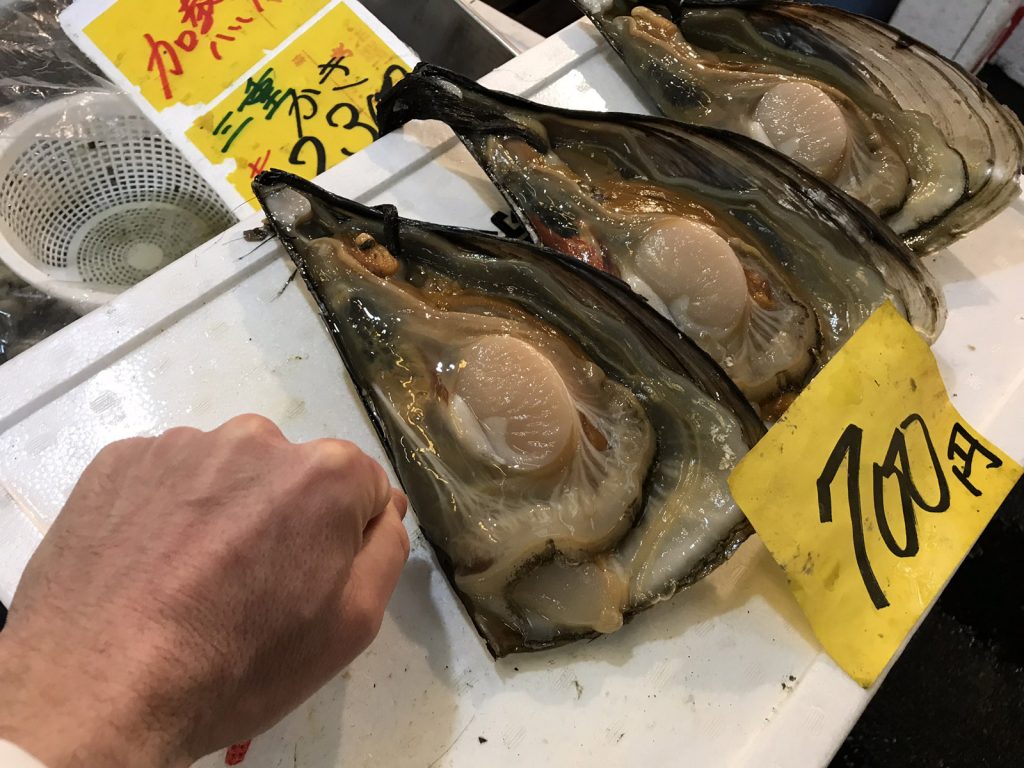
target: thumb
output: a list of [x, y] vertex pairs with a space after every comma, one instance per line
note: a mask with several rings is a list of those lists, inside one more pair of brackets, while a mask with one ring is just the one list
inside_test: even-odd
[[369, 646], [379, 631], [387, 605], [395, 589], [410, 551], [410, 543], [402, 518], [405, 508], [404, 497], [393, 496], [384, 511], [371, 521], [364, 532], [363, 545], [353, 562], [348, 581], [343, 589], [341, 617], [344, 633], [349, 643], [357, 647], [347, 649], [351, 657], [346, 660], [346, 664]]

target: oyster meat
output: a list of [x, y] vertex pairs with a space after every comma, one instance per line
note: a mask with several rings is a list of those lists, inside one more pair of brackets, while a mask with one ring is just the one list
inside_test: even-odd
[[834, 7], [754, 0], [731, 2], [672, 0], [645, 4], [624, 0], [574, 0], [610, 42], [665, 115], [686, 122], [722, 128], [754, 138], [786, 154], [872, 208], [919, 254], [932, 251], [971, 231], [1007, 206], [1020, 192], [1018, 180], [1024, 157], [1024, 129], [1014, 114], [994, 100], [980, 82], [931, 49], [884, 24]]
[[760, 419], [716, 365], [620, 282], [579, 262], [527, 244], [474, 232], [415, 223], [331, 195], [291, 174], [271, 172], [259, 176], [253, 186], [270, 220], [315, 297], [330, 332], [439, 560], [491, 651], [498, 656], [617, 630], [626, 618], [706, 574], [734, 551], [750, 530], [725, 484], [731, 469], [764, 432]]
[[512, 205], [538, 242], [619, 276], [714, 358], [768, 420], [777, 418], [804, 385], [878, 306], [891, 300], [930, 342], [938, 336], [946, 313], [941, 294], [921, 264], [875, 215], [784, 157], [743, 136], [657, 118], [570, 111], [546, 107], [486, 89], [445, 70], [423, 64], [384, 97], [378, 114], [385, 131], [414, 119], [439, 119], [453, 128]]

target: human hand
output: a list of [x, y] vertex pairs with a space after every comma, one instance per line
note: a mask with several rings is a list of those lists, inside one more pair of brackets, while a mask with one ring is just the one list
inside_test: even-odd
[[271, 726], [361, 653], [375, 637], [410, 547], [403, 523], [406, 498], [391, 486], [383, 469], [352, 444], [332, 439], [292, 445], [271, 422], [257, 416], [242, 416], [209, 433], [181, 427], [156, 438], [129, 439], [106, 447], [87, 469], [30, 562], [18, 587], [0, 645], [0, 733], [50, 766], [182, 766], [218, 748], [251, 737]]

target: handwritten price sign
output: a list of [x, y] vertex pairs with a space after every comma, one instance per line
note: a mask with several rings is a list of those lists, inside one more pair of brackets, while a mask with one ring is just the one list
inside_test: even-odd
[[284, 169], [310, 179], [373, 142], [379, 135], [376, 118], [377, 97], [383, 89], [406, 74], [406, 64], [345, 4], [335, 6], [302, 36], [261, 67], [259, 71], [194, 122], [186, 135], [215, 166], [233, 158], [236, 167], [228, 178], [243, 196], [248, 196], [252, 177], [270, 167]]
[[951, 403], [931, 351], [893, 307], [887, 304], [871, 317], [729, 478], [733, 495], [788, 578], [790, 585], [823, 646], [841, 667], [864, 687], [874, 682], [1024, 473], [1023, 469], [969, 427]]
[[254, 208], [250, 179], [273, 166], [311, 179], [372, 143], [379, 135], [376, 113], [380, 92], [404, 76], [416, 61], [415, 54], [360, 5], [342, 0], [77, 0], [61, 16], [61, 24], [97, 65], [128, 94], [195, 165], [231, 209]]

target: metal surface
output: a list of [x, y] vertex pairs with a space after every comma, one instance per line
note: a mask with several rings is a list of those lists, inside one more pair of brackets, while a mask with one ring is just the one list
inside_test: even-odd
[[361, 0], [362, 4], [424, 60], [447, 67], [474, 79], [478, 78], [510, 60], [516, 52], [457, 0], [423, 0], [414, 3], [407, 0]]

